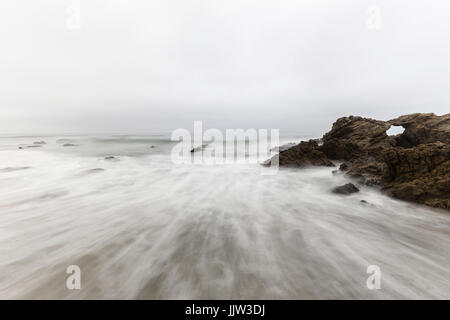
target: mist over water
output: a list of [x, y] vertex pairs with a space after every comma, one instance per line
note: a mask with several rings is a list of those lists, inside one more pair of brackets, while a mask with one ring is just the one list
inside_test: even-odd
[[[261, 166], [254, 164], [207, 165], [197, 164], [172, 164], [170, 152], [174, 144], [163, 136], [146, 137], [25, 137], [0, 139], [0, 298], [113, 299], [285, 299], [450, 298], [450, 216], [445, 212], [392, 199], [371, 188], [362, 187], [361, 192], [345, 197], [330, 192], [333, 187], [348, 182], [344, 176], [331, 174], [332, 168], [280, 169], [276, 175], [261, 175]], [[66, 285], [66, 267], [77, 264], [81, 269], [81, 290], [67, 290]], [[382, 271], [381, 290], [369, 290], [366, 286], [368, 265], [378, 265]], [[46, 144], [39, 147], [19, 150], [17, 146], [27, 146], [44, 139]], [[116, 156], [114, 160], [105, 160], [105, 156]]]

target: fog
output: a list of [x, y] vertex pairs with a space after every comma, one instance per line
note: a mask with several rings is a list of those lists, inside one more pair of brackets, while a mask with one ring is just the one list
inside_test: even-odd
[[421, 1], [417, 0], [339, 0], [202, 0], [133, 0], [81, 0], [77, 1], [43, 0], [1, 0], [0, 8], [0, 135], [43, 134], [141, 134], [170, 131], [179, 127], [191, 128], [193, 120], [203, 120], [206, 127], [231, 128], [279, 128], [282, 134], [317, 136], [328, 130], [337, 117], [353, 114], [388, 120], [404, 113], [421, 112], [447, 113], [450, 105], [450, 4], [448, 0]]

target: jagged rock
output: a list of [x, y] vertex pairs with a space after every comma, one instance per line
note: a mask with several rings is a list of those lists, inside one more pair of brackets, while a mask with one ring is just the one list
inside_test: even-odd
[[405, 130], [396, 140], [398, 146], [409, 148], [422, 144], [432, 143], [438, 141], [443, 143], [450, 144], [450, 114], [439, 116], [432, 113], [423, 114], [419, 113], [415, 113], [398, 117], [398, 118], [388, 121], [389, 125], [401, 126], [405, 128]]
[[335, 187], [332, 191], [332, 192], [337, 194], [348, 195], [354, 193], [359, 192], [359, 190], [355, 185], [351, 183], [347, 183], [347, 184], [341, 186]]
[[385, 131], [389, 129], [390, 125], [383, 121], [359, 117], [351, 116], [338, 119], [333, 125], [331, 130], [323, 136], [321, 150], [328, 158], [339, 160], [349, 160], [363, 156], [379, 157], [378, 152], [387, 146], [390, 146], [390, 140], [394, 139], [388, 136]]
[[303, 141], [287, 150], [280, 152], [277, 156], [280, 166], [291, 167], [319, 166], [335, 166], [326, 156], [321, 150], [316, 140], [311, 140], [307, 141]]
[[360, 183], [368, 185], [379, 185], [381, 181], [381, 177], [383, 172], [383, 162], [373, 157], [365, 156], [361, 156], [361, 158], [358, 158], [347, 161], [344, 166], [342, 165], [340, 166], [340, 170], [345, 170], [347, 175], [353, 178], [358, 180]]
[[[333, 125], [332, 130], [323, 136], [323, 145], [320, 149], [331, 159], [337, 159], [346, 160], [339, 168], [348, 175], [367, 185], [381, 185], [383, 190], [395, 197], [441, 208], [450, 208], [450, 188], [448, 164], [450, 157], [448, 151], [450, 140], [450, 114], [439, 116], [431, 114], [411, 114], [402, 116], [386, 122], [358, 117], [347, 117], [338, 119]], [[396, 136], [387, 136], [385, 132], [393, 125], [405, 128], [404, 132]]]
[[[381, 185], [382, 189], [397, 198], [408, 200], [431, 206], [450, 209], [450, 114], [439, 116], [431, 113], [423, 114], [417, 113], [402, 116], [388, 121], [384, 121], [352, 116], [340, 118], [334, 123], [331, 130], [322, 137], [322, 145], [313, 140], [304, 142], [279, 154], [280, 166], [298, 166], [312, 165], [327, 166], [332, 165], [331, 160], [338, 160], [345, 161], [340, 165], [339, 170], [367, 185]], [[395, 136], [387, 136], [386, 131], [392, 126], [403, 126], [404, 132]]]
[[416, 147], [403, 149], [393, 148], [384, 154], [386, 164], [383, 174], [382, 182], [384, 190], [395, 197], [400, 199], [422, 203], [433, 207], [450, 208], [450, 145], [440, 142], [426, 144], [422, 144]]

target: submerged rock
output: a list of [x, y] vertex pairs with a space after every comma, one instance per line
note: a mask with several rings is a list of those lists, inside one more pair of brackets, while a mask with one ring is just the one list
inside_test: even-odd
[[66, 143], [62, 145], [64, 146], [62, 147], [74, 147], [78, 145], [71, 143]]
[[44, 145], [47, 143], [44, 141], [36, 141], [35, 140], [34, 145]]
[[359, 192], [359, 190], [355, 185], [351, 183], [347, 183], [347, 184], [340, 186], [336, 187], [333, 189], [332, 190], [333, 193], [347, 195], [354, 193]]
[[208, 146], [206, 145], [208, 144], [203, 144], [203, 145], [192, 148], [190, 152], [192, 153], [196, 152], [201, 151]]
[[112, 161], [119, 161], [119, 159], [114, 156], [107, 156], [103, 159], [105, 160]]

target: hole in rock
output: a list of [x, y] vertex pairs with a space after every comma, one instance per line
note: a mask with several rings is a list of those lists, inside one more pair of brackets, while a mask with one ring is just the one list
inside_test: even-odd
[[400, 126], [396, 126], [392, 125], [386, 132], [387, 135], [390, 136], [395, 136], [399, 134], [402, 134], [404, 131], [405, 130], [404, 127]]

